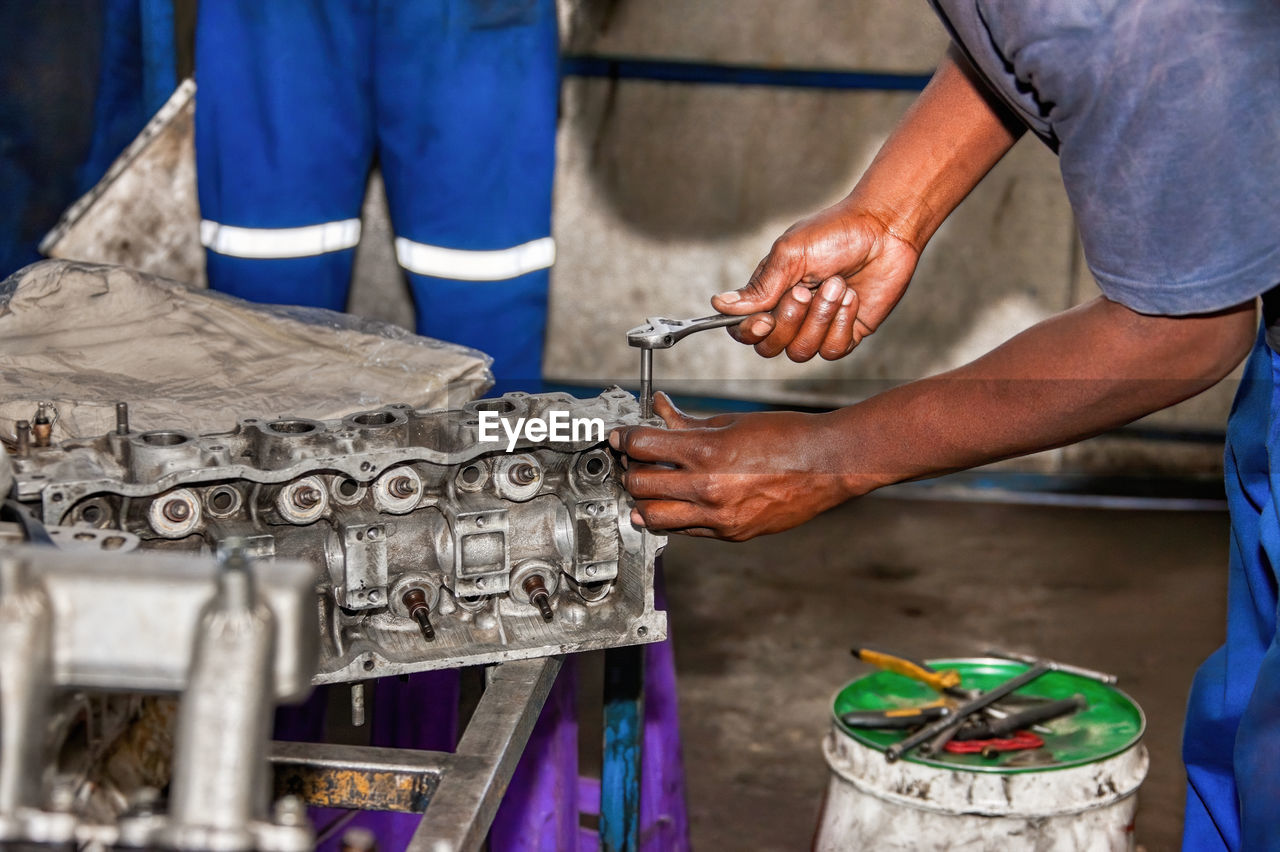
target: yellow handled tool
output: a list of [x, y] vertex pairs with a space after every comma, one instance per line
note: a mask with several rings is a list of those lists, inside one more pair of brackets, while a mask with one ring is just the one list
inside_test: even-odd
[[958, 686], [962, 678], [955, 669], [936, 670], [922, 662], [868, 648], [852, 648], [851, 653], [861, 661], [881, 669], [897, 673], [926, 684], [935, 690], [941, 692]]

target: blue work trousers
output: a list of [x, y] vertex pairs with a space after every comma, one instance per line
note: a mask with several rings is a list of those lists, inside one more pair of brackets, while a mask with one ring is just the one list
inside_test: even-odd
[[1280, 359], [1260, 334], [1249, 360], [1231, 413], [1225, 457], [1226, 488], [1231, 518], [1227, 640], [1198, 670], [1189, 702], [1183, 749], [1189, 778], [1183, 849], [1193, 852], [1208, 850], [1280, 851], [1280, 646], [1277, 642], [1277, 570], [1280, 566], [1280, 392]]
[[553, 0], [221, 0], [199, 4], [196, 134], [199, 197], [210, 287], [255, 301], [345, 309], [366, 181], [376, 157], [384, 178], [399, 262], [409, 274], [421, 334], [473, 346], [493, 356], [498, 382], [511, 386], [540, 378], [547, 305], [548, 268], [555, 259], [550, 224], [558, 82], [557, 25]]

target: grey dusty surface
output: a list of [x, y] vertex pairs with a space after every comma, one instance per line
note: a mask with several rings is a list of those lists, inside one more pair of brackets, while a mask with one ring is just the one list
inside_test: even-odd
[[854, 643], [874, 644], [921, 657], [977, 654], [992, 644], [1114, 672], [1147, 713], [1151, 771], [1141, 793], [1136, 839], [1150, 852], [1178, 849], [1184, 784], [1179, 745], [1186, 693], [1196, 666], [1224, 637], [1228, 521], [1224, 513], [1111, 511], [873, 498], [837, 509], [798, 530], [738, 545], [673, 536], [664, 560], [676, 652], [693, 838], [695, 849], [807, 850], [828, 776], [820, 749], [832, 695], [843, 684], [868, 670], [847, 652]]

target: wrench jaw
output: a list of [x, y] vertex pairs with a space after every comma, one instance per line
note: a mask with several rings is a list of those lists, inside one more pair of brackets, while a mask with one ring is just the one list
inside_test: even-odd
[[626, 332], [629, 346], [641, 349], [640, 392], [641, 418], [647, 420], [653, 418], [653, 350], [671, 348], [678, 341], [695, 332], [735, 325], [747, 317], [741, 316], [718, 314], [713, 316], [681, 320], [658, 317], [647, 317], [645, 323]]
[[679, 338], [671, 333], [688, 322], [663, 318], [651, 317], [646, 319], [645, 324], [635, 327], [627, 332], [627, 339], [630, 346], [647, 350], [672, 347]]

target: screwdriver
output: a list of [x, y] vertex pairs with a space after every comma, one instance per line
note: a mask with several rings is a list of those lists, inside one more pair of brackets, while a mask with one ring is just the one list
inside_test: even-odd
[[911, 728], [939, 718], [950, 712], [949, 707], [944, 701], [940, 700], [928, 705], [898, 709], [878, 710], [857, 710], [844, 713], [840, 717], [841, 722], [850, 728], [901, 729]]

